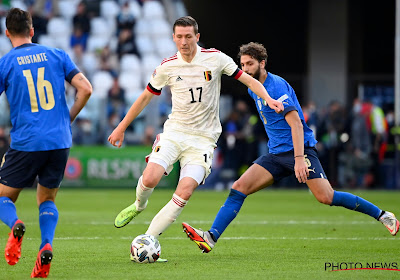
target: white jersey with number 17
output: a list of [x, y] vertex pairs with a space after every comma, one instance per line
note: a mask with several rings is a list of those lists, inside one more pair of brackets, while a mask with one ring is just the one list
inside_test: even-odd
[[172, 111], [164, 125], [164, 131], [177, 131], [209, 137], [216, 142], [220, 135], [222, 130], [219, 117], [219, 103], [221, 84], [221, 78], [222, 74], [239, 78], [242, 72], [231, 58], [223, 53], [215, 49], [203, 49], [197, 45], [197, 51], [195, 56], [190, 63], [183, 60], [180, 52], [169, 58], [163, 60], [155, 70], [147, 87], [148, 90], [154, 94], [159, 95], [164, 86], [170, 86], [172, 97]]

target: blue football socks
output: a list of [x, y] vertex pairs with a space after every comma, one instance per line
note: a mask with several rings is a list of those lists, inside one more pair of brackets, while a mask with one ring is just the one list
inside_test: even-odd
[[39, 249], [40, 250], [48, 243], [52, 244], [54, 237], [56, 227], [58, 220], [58, 211], [56, 206], [54, 202], [52, 201], [46, 201], [39, 205], [39, 223], [41, 232], [42, 242]]
[[227, 199], [224, 204], [220, 209], [216, 217], [210, 230], [209, 230], [214, 240], [216, 242], [227, 227], [237, 215], [244, 201], [247, 196], [241, 192], [233, 189], [231, 189], [230, 193]]
[[1, 220], [11, 229], [14, 225], [15, 223], [18, 219], [17, 212], [17, 208], [16, 208], [14, 203], [9, 197], [3, 196], [1, 197], [0, 198], [0, 220]]
[[331, 206], [342, 206], [348, 209], [360, 212], [368, 215], [378, 220], [380, 215], [382, 211], [376, 206], [370, 202], [362, 198], [347, 192], [334, 191], [334, 194]]
[[18, 218], [15, 205], [12, 200], [8, 197], [0, 197], [0, 220], [2, 221], [11, 228], [13, 227]]

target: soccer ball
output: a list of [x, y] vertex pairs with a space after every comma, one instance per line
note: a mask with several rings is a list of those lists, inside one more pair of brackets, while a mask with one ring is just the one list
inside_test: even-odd
[[131, 244], [131, 250], [130, 259], [137, 263], [154, 263], [160, 257], [161, 251], [161, 246], [158, 240], [154, 236], [146, 234], [142, 234], [134, 238]]

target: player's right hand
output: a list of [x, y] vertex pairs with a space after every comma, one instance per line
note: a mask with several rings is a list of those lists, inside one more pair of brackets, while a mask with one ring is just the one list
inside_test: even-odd
[[108, 141], [114, 146], [119, 148], [121, 147], [124, 140], [124, 132], [119, 130], [118, 127], [111, 133], [112, 134], [108, 137]]
[[277, 113], [280, 113], [284, 111], [284, 107], [281, 101], [276, 100], [272, 99], [270, 99], [272, 100], [268, 102], [268, 106], [272, 109]]
[[295, 160], [295, 168], [294, 166], [295, 171], [295, 175], [299, 183], [306, 183], [307, 179], [309, 176], [309, 171], [306, 163], [304, 159], [304, 157], [296, 157]]

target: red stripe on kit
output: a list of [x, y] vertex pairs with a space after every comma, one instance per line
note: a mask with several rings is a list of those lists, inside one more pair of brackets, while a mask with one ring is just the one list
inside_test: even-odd
[[174, 203], [180, 207], [183, 207], [187, 204], [183, 202], [182, 202], [174, 197], [172, 199]]
[[234, 79], [237, 79], [242, 75], [243, 71], [241, 70], [235, 75]]
[[161, 65], [169, 61], [171, 61], [177, 59], [177, 55], [175, 54], [174, 56], [164, 59], [161, 63]]
[[153, 90], [153, 88], [152, 90], [148, 84], [147, 86], [147, 90], [151, 92], [152, 94], [156, 95], [160, 95], [161, 93], [161, 91], [158, 92]]

